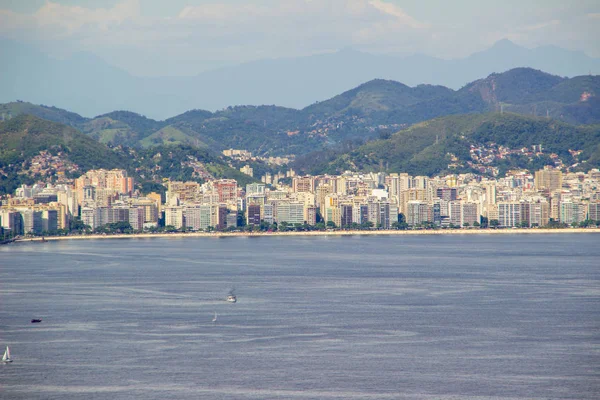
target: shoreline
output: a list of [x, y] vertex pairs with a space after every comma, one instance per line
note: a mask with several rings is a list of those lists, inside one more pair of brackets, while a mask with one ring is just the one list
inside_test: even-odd
[[377, 235], [381, 236], [388, 235], [474, 235], [490, 234], [494, 235], [517, 234], [543, 234], [588, 233], [600, 233], [600, 228], [576, 228], [542, 229], [538, 228], [528, 229], [519, 228], [511, 229], [485, 229], [433, 230], [368, 230], [364, 231], [358, 230], [340, 231], [312, 231], [264, 232], [216, 232], [208, 233], [204, 232], [176, 233], [147, 233], [103, 235], [96, 234], [86, 235], [54, 236], [16, 239], [14, 243], [31, 242], [44, 242], [64, 240], [122, 239], [176, 238], [208, 238], [231, 237], [261, 237], [284, 236], [344, 236]]

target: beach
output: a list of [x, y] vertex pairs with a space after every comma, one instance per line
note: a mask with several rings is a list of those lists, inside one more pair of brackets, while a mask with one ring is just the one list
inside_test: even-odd
[[559, 234], [582, 233], [600, 233], [600, 228], [575, 228], [553, 229], [533, 228], [529, 229], [523, 228], [508, 228], [504, 229], [471, 229], [403, 230], [343, 230], [321, 231], [297, 231], [275, 232], [225, 232], [151, 233], [121, 234], [113, 234], [109, 235], [101, 234], [58, 236], [23, 238], [15, 240], [15, 242], [37, 242], [63, 240], [110, 239], [138, 239], [161, 238], [188, 238], [243, 237], [280, 236], [325, 236], [384, 235], [486, 235], [527, 234]]

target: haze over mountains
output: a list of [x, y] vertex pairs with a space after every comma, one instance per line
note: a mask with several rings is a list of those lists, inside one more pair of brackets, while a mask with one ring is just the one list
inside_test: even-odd
[[551, 46], [528, 49], [518, 46], [507, 40], [500, 41], [489, 49], [459, 60], [444, 60], [422, 55], [405, 57], [393, 55], [375, 55], [347, 49], [333, 53], [297, 58], [262, 60], [201, 73], [192, 77], [136, 77], [89, 53], [80, 53], [64, 60], [52, 59], [36, 48], [11, 41], [0, 41], [0, 55], [5, 62], [0, 77], [0, 102], [10, 102], [18, 99], [64, 108], [88, 117], [103, 114], [117, 109], [128, 110], [159, 120], [165, 119], [191, 109], [219, 110], [229, 106], [250, 104], [255, 105], [269, 104], [300, 109], [318, 101], [322, 101], [373, 79], [390, 79], [412, 86], [425, 83], [457, 89], [472, 81], [495, 72], [502, 72], [517, 67], [530, 67], [561, 76], [572, 76], [600, 73], [600, 59], [591, 58], [580, 52], [569, 51]]

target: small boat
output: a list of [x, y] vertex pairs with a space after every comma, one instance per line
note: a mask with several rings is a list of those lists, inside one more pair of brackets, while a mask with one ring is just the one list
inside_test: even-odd
[[232, 294], [227, 296], [227, 301], [232, 303], [236, 303], [237, 299], [235, 295]]
[[6, 349], [2, 358], [2, 362], [7, 363], [14, 361], [11, 358], [10, 354], [10, 350], [8, 346], [6, 346]]
[[215, 311], [214, 316], [212, 320], [212, 322], [216, 322], [217, 320], [217, 314]]
[[42, 319], [33, 319], [32, 318], [31, 323], [38, 323], [42, 322]]

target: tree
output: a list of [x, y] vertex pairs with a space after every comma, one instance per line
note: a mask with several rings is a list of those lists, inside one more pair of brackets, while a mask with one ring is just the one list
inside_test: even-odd
[[170, 232], [175, 232], [178, 230], [172, 225], [168, 225], [164, 227], [164, 231], [167, 232], [172, 233]]
[[332, 221], [327, 221], [326, 226], [329, 229], [334, 229], [336, 228], [336, 224]]
[[464, 222], [463, 225], [464, 228], [467, 228], [471, 225], [467, 222]]
[[493, 219], [489, 221], [489, 226], [493, 228], [497, 228], [499, 225], [499, 221], [497, 219]]
[[363, 230], [367, 230], [373, 228], [374, 225], [373, 222], [369, 221], [365, 221], [360, 224], [360, 228]]
[[474, 227], [479, 228], [481, 225], [479, 222], [475, 221], [473, 224]]

